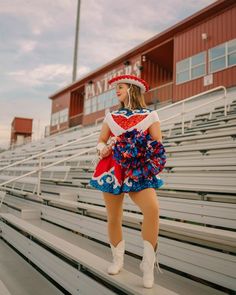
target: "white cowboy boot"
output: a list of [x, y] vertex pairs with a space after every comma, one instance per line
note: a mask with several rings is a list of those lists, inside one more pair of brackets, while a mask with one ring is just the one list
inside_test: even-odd
[[144, 244], [143, 253], [143, 258], [140, 264], [140, 268], [143, 273], [143, 286], [146, 288], [151, 288], [153, 287], [154, 279], [154, 266], [157, 266], [160, 273], [163, 273], [160, 268], [158, 263], [157, 254], [157, 246], [156, 244], [155, 250], [150, 242], [146, 240], [143, 240], [143, 246]]
[[124, 259], [125, 245], [125, 240], [121, 240], [115, 248], [110, 242], [111, 252], [112, 250], [113, 261], [111, 265], [109, 266], [107, 270], [108, 274], [118, 274], [121, 269], [123, 266]]

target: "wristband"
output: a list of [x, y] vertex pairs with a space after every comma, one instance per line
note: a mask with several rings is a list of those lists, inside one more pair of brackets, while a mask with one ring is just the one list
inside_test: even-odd
[[104, 142], [99, 142], [96, 147], [97, 151], [100, 153], [103, 149], [103, 148], [107, 146]]
[[112, 136], [114, 137], [111, 137], [110, 146], [113, 146], [116, 142], [117, 139], [116, 136]]

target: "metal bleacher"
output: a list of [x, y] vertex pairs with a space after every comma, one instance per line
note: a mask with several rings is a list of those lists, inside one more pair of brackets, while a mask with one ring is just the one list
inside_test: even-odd
[[[123, 210], [123, 233], [126, 243], [125, 266], [119, 275], [111, 276], [106, 273], [106, 268], [111, 260], [106, 224], [106, 212], [102, 194], [88, 185], [94, 169], [95, 147], [101, 125], [77, 128], [0, 154], [0, 184], [8, 182], [2, 189], [0, 197], [2, 201], [0, 226], [2, 240], [20, 254], [58, 288], [58, 294], [140, 294], [215, 294], [233, 294], [236, 289], [236, 174], [236, 90], [231, 90], [228, 95], [227, 114], [225, 114], [225, 104], [221, 101], [198, 110], [185, 119], [184, 130], [179, 118], [165, 124], [164, 113], [168, 113], [168, 109], [158, 111], [162, 124], [163, 141], [167, 154], [167, 163], [160, 176], [166, 183], [156, 192], [160, 205], [159, 262], [164, 274], [155, 274], [155, 283], [153, 289], [143, 289], [139, 265], [142, 253], [142, 243], [141, 232], [142, 215], [137, 206], [125, 195]], [[2, 281], [2, 287], [11, 292], [11, 283]], [[41, 168], [51, 164], [48, 168], [35, 171], [40, 163], [37, 157], [41, 152], [40, 161]], [[21, 161], [27, 157], [33, 157], [15, 166], [16, 161]], [[213, 94], [205, 97], [205, 100], [214, 98]], [[37, 180], [40, 172], [40, 188]]]

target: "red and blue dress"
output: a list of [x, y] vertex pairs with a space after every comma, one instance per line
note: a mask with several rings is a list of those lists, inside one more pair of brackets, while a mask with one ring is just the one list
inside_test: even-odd
[[155, 121], [160, 121], [157, 112], [146, 108], [131, 110], [127, 108], [121, 108], [107, 114], [103, 122], [107, 123], [110, 129], [110, 137], [115, 138], [115, 142], [112, 146], [112, 151], [110, 155], [100, 160], [97, 164], [93, 175], [90, 181], [90, 185], [99, 190], [117, 195], [126, 192], [139, 191], [148, 188], [159, 188], [165, 183], [158, 175], [164, 168], [166, 161], [166, 156], [164, 147], [160, 141], [153, 140], [149, 132], [149, 128]]

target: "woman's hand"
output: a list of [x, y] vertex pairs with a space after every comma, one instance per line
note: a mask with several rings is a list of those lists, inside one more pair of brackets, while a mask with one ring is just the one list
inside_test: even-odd
[[110, 143], [107, 145], [103, 142], [98, 143], [97, 148], [99, 156], [100, 159], [104, 158], [110, 155], [112, 151], [112, 147], [114, 146], [116, 141], [116, 137], [114, 137], [116, 136], [112, 137]]
[[99, 158], [104, 158], [110, 155], [112, 151], [112, 146], [110, 145], [108, 145], [102, 149], [99, 155], [101, 157]]

